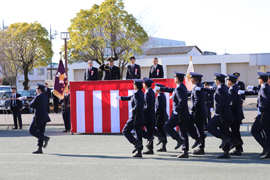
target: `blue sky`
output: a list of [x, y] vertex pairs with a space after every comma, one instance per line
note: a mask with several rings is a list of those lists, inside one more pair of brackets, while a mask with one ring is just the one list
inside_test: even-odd
[[[196, 45], [203, 51], [213, 51], [219, 54], [229, 53], [233, 54], [270, 52], [270, 0], [168, 0], [164, 1], [158, 0], [124, 0], [126, 10], [142, 22], [146, 29], [150, 29], [154, 32], [153, 36], [155, 37], [185, 41], [187, 45]], [[80, 9], [90, 9], [93, 4], [100, 4], [103, 0], [78, 0], [74, 1], [62, 0], [48, 0], [44, 1], [26, 0], [13, 0], [11, 1], [5, 1], [1, 2], [0, 18], [2, 27], [3, 18], [6, 26], [12, 23], [19, 22], [31, 22], [38, 21], [49, 30], [51, 24], [53, 30], [57, 30], [59, 34], [53, 42], [53, 49], [55, 53], [53, 61], [58, 63], [60, 47], [65, 43], [60, 38], [60, 32], [65, 32], [70, 25], [70, 19], [74, 18]]]

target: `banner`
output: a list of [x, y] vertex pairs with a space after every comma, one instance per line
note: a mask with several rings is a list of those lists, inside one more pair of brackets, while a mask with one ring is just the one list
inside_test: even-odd
[[192, 60], [192, 56], [190, 56], [190, 63], [188, 68], [187, 71], [185, 78], [185, 81], [184, 82], [188, 91], [191, 91], [193, 87], [192, 82], [191, 84], [190, 75], [191, 77], [190, 72], [194, 72], [194, 69]]
[[66, 74], [64, 66], [62, 60], [60, 59], [57, 72], [56, 73], [55, 81], [54, 85], [53, 94], [58, 97], [58, 98], [62, 100], [64, 97], [65, 92], [68, 90], [68, 86], [67, 85], [68, 83]]

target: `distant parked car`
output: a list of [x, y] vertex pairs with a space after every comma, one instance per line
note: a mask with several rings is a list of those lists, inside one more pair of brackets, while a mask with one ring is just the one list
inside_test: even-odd
[[[0, 110], [3, 110], [1, 111], [5, 110], [10, 111], [10, 100], [1, 99], [0, 102]], [[13, 94], [12, 93], [11, 91], [5, 91], [7, 92], [3, 92], [1, 96], [1, 98], [11, 98], [9, 97]]]
[[[31, 100], [23, 100], [22, 103], [22, 112], [27, 113], [31, 113], [33, 112], [33, 108], [30, 108], [29, 106], [29, 102], [30, 104]], [[18, 92], [20, 94], [22, 95], [20, 96], [36, 96], [36, 90], [23, 90]]]
[[1, 85], [0, 87], [0, 91], [11, 91], [11, 86], [7, 86]]
[[203, 81], [201, 82], [204, 86], [204, 82], [208, 82], [210, 87], [217, 87], [215, 83], [215, 81], [211, 80], [207, 81]]

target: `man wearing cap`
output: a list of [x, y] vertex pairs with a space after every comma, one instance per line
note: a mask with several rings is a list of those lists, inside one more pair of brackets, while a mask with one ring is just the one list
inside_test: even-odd
[[[176, 88], [162, 87], [156, 87], [155, 90], [159, 90], [163, 92], [166, 92], [173, 93], [172, 97], [174, 104], [174, 109], [172, 112], [171, 117], [166, 123], [164, 127], [164, 129], [173, 139], [177, 141], [177, 145], [176, 145], [175, 149], [177, 149], [181, 146], [182, 146], [183, 152], [179, 155], [176, 157], [181, 158], [188, 158], [188, 152], [189, 148], [187, 130], [187, 124], [189, 119], [190, 121], [190, 116], [188, 108], [187, 100], [188, 98], [188, 94], [186, 86], [183, 83], [185, 74], [181, 73], [175, 71], [175, 75], [174, 79], [175, 83], [177, 86]], [[177, 125], [178, 126], [181, 133], [181, 137], [174, 129]]]
[[149, 74], [149, 78], [164, 78], [163, 66], [159, 64], [158, 63], [158, 58], [154, 57], [156, 58], [153, 58], [153, 64], [150, 68]]
[[210, 120], [206, 126], [206, 130], [213, 135], [218, 138], [222, 139], [222, 142], [219, 148], [222, 148], [224, 152], [223, 154], [218, 156], [218, 158], [230, 158], [229, 149], [230, 151], [230, 145], [229, 143], [233, 135], [232, 134], [229, 129], [230, 124], [232, 120], [233, 119], [232, 114], [230, 107], [230, 97], [228, 91], [228, 87], [224, 84], [226, 75], [225, 75], [218, 73], [214, 73], [215, 78], [215, 83], [218, 87], [208, 88], [210, 89], [206, 88], [197, 87], [194, 89], [207, 92], [211, 91], [214, 92], [215, 96], [216, 109], [214, 117]]
[[[34, 116], [30, 125], [29, 129], [29, 133], [37, 138], [38, 138], [38, 145], [37, 143], [38, 149], [35, 151], [33, 151], [33, 154], [42, 154], [43, 152], [41, 147], [46, 148], [50, 139], [50, 138], [44, 135], [46, 126], [47, 123], [51, 121], [46, 110], [47, 108], [47, 97], [44, 92], [45, 86], [41, 84], [37, 83], [36, 91], [37, 95], [34, 98], [29, 104], [30, 107], [34, 109]], [[21, 97], [18, 99], [23, 100], [28, 98], [30, 97], [23, 96], [25, 97]]]
[[[237, 76], [237, 80], [236, 84], [239, 88], [241, 90], [245, 90], [245, 86], [244, 82], [243, 82], [239, 80], [240, 78], [240, 73], [238, 72], [233, 73], [234, 76]], [[245, 101], [245, 94], [243, 94], [241, 95], [242, 105]]]
[[127, 79], [140, 79], [141, 77], [141, 73], [140, 66], [136, 64], [135, 63], [136, 60], [134, 56], [133, 56], [129, 58], [131, 59], [130, 60], [131, 64], [127, 66], [126, 80]]
[[192, 103], [191, 112], [191, 118], [188, 123], [188, 132], [190, 136], [194, 139], [195, 139], [195, 142], [192, 148], [199, 146], [198, 148], [193, 151], [193, 154], [198, 155], [202, 155], [206, 152], [204, 152], [205, 144], [205, 133], [204, 135], [205, 120], [207, 116], [207, 111], [205, 103], [205, 92], [195, 90], [196, 87], [203, 87], [201, 83], [201, 78], [202, 80], [203, 75], [197, 73], [191, 72], [190, 73], [191, 77], [191, 81], [194, 86], [192, 90], [187, 94], [192, 97], [191, 98]]
[[89, 66], [86, 70], [85, 68], [84, 81], [93, 81], [98, 80], [98, 69], [94, 67], [93, 66], [93, 61], [91, 60], [88, 61], [88, 66]]
[[68, 84], [68, 90], [64, 96], [64, 99], [62, 101], [62, 115], [64, 122], [65, 130], [62, 131], [65, 132], [70, 132], [71, 128], [70, 113], [70, 89]]
[[[213, 110], [214, 106], [213, 93], [211, 92], [205, 92], [205, 102], [207, 109], [207, 117], [205, 122], [205, 126], [206, 126], [208, 122], [209, 122], [211, 118], [211, 114]], [[204, 84], [204, 88], [209, 88], [210, 86], [209, 87], [209, 82], [205, 81]]]
[[[131, 101], [132, 111], [131, 109], [132, 115], [130, 119], [129, 119], [123, 129], [123, 133], [130, 143], [134, 144], [134, 149], [132, 153], [138, 152], [132, 157], [142, 157], [142, 155], [141, 151], [143, 150], [142, 139], [142, 130], [144, 122], [144, 109], [143, 111], [144, 105], [144, 94], [142, 90], [143, 84], [142, 86], [143, 81], [138, 79], [134, 79], [134, 84], [133, 84], [135, 92], [132, 96], [128, 96], [124, 97], [125, 96], [120, 97], [116, 97], [116, 99], [119, 99], [123, 101]], [[136, 135], [135, 139], [131, 132], [133, 130], [135, 130]]]
[[101, 69], [103, 71], [105, 71], [105, 75], [104, 80], [116, 80], [120, 79], [120, 72], [119, 67], [115, 66], [114, 65], [114, 61], [117, 59], [112, 58], [108, 58], [107, 61], [108, 62], [103, 64], [98, 68]]
[[10, 100], [10, 110], [12, 113], [13, 114], [14, 126], [13, 130], [18, 129], [17, 120], [18, 120], [19, 125], [19, 129], [22, 129], [22, 122], [21, 115], [22, 105], [22, 101], [19, 100], [15, 100], [20, 97], [21, 97], [21, 95], [17, 93], [17, 91], [16, 87], [12, 87], [12, 96], [11, 94], [10, 98], [15, 98], [12, 100]]
[[259, 90], [247, 91], [239, 90], [239, 94], [254, 95], [258, 95], [257, 104], [258, 111], [258, 115], [256, 117], [252, 127], [251, 132], [256, 141], [262, 146], [263, 150], [263, 152], [259, 155], [262, 159], [270, 157], [270, 120], [269, 122], [270, 116], [270, 110], [269, 112], [270, 104], [270, 87], [268, 83], [268, 78], [269, 74], [261, 72], [258, 72], [258, 80], [261, 87]]
[[227, 74], [229, 78], [227, 80], [227, 84], [229, 88], [230, 101], [230, 105], [233, 117], [233, 120], [230, 126], [232, 132], [234, 136], [233, 135], [232, 143], [230, 149], [233, 149], [235, 145], [236, 146], [234, 151], [231, 153], [229, 154], [232, 155], [241, 156], [243, 149], [242, 145], [243, 143], [241, 136], [240, 129], [240, 125], [242, 124], [242, 120], [244, 119], [243, 109], [242, 108], [242, 104], [241, 95], [238, 94], [239, 88], [237, 84], [236, 86], [236, 82], [238, 77], [234, 75], [228, 74]]
[[151, 86], [153, 82], [151, 79], [144, 77], [143, 80], [143, 86], [145, 90], [144, 97], [144, 112], [145, 122], [144, 126], [146, 127], [147, 132], [144, 130], [142, 130], [142, 137], [148, 139], [148, 142], [146, 146], [148, 150], [143, 153], [144, 154], [154, 154], [153, 149], [153, 141], [154, 137], [153, 136], [153, 132], [155, 120], [155, 94]]
[[[161, 152], [166, 152], [167, 137], [164, 128], [165, 123], [168, 121], [168, 115], [166, 109], [167, 105], [166, 101], [166, 97], [163, 92], [159, 91], [161, 90], [156, 90], [157, 97], [156, 98], [155, 104], [156, 114], [155, 113], [156, 117], [155, 127], [157, 127], [157, 129], [154, 128], [154, 135], [158, 137], [159, 139], [159, 141], [157, 143], [158, 146], [161, 142], [162, 144], [162, 146], [156, 151]], [[160, 87], [165, 87], [164, 85], [156, 83], [155, 86]]]

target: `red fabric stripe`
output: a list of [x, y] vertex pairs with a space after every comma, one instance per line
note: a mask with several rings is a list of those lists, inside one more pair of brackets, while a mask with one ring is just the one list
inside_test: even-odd
[[93, 125], [93, 91], [85, 91], [85, 132], [89, 133], [93, 133], [94, 132]]
[[111, 133], [111, 116], [110, 99], [110, 91], [106, 90], [105, 90], [103, 91], [102, 92], [102, 130], [103, 128], [102, 132], [105, 133]]
[[[128, 101], [121, 101], [120, 99], [119, 107], [120, 105], [119, 109], [120, 107], [120, 131], [122, 134], [122, 131], [126, 123], [129, 118], [129, 112], [128, 105]], [[128, 90], [122, 90], [122, 88], [119, 92], [119, 96], [128, 96]]]
[[71, 86], [70, 86], [70, 111], [71, 115], [70, 113], [71, 121], [71, 132], [73, 133], [77, 133], [77, 125], [76, 110], [76, 92], [75, 87], [73, 91], [73, 87]]

